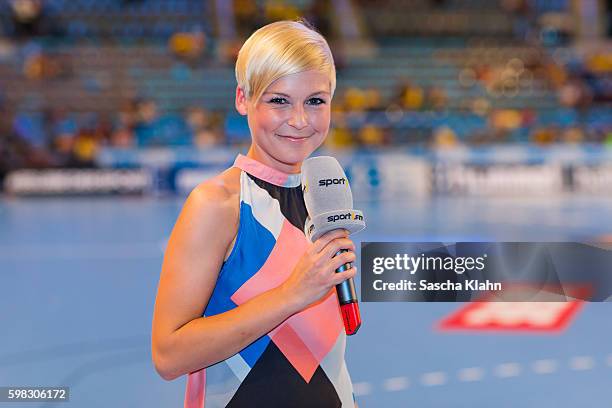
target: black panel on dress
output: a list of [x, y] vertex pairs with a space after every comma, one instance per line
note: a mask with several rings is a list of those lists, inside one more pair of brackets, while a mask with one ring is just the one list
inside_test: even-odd
[[270, 195], [270, 196], [279, 201], [281, 211], [285, 218], [293, 225], [301, 231], [303, 231], [307, 216], [307, 212], [304, 200], [301, 186], [293, 187], [283, 187], [272, 184], [247, 173], [250, 178], [260, 187], [267, 191]]
[[270, 341], [266, 349], [249, 372], [226, 407], [231, 408], [290, 408], [338, 408], [342, 405], [334, 386], [319, 365], [308, 384], [278, 348], [273, 341]]

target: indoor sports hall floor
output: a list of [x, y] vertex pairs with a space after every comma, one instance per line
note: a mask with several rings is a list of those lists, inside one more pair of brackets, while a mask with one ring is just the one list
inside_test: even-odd
[[[150, 359], [150, 331], [154, 299], [165, 242], [184, 198], [81, 198], [73, 199], [0, 199], [0, 386], [70, 386], [70, 403], [53, 404], [62, 407], [181, 407], [185, 377], [167, 383], [156, 374]], [[360, 407], [596, 407], [612, 405], [612, 305], [608, 303], [585, 303], [566, 330], [559, 334], [437, 332], [434, 327], [440, 320], [465, 305], [456, 303], [361, 303], [363, 325], [357, 335], [348, 338], [347, 359]], [[612, 232], [612, 199], [591, 197], [516, 198], [512, 199], [443, 198], [427, 200], [355, 202], [355, 207], [365, 211], [368, 229], [353, 238], [357, 241], [388, 241], [399, 240], [452, 242], [464, 240], [543, 241], [584, 240]], [[27, 406], [52, 406], [40, 403]]]

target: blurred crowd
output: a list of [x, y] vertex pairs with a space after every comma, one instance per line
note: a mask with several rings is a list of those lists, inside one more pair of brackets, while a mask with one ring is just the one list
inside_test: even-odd
[[[342, 59], [338, 56], [339, 88], [332, 106], [332, 127], [326, 143], [329, 148], [373, 147], [406, 144], [440, 147], [452, 147], [462, 144], [529, 142], [537, 144], [594, 142], [612, 144], [612, 52], [601, 50], [579, 55], [562, 46], [550, 53], [542, 45], [529, 45], [541, 51], [526, 57], [501, 58], [493, 62], [476, 54], [472, 57], [450, 58], [441, 51], [436, 63], [457, 66], [459, 74], [454, 82], [464, 94], [459, 106], [443, 83], [425, 86], [416, 78], [398, 77], [392, 96], [384, 96], [379, 88], [368, 86], [363, 88], [342, 86]], [[81, 167], [94, 165], [97, 152], [105, 146], [120, 149], [163, 146], [191, 146], [202, 149], [217, 145], [248, 142], [248, 134], [240, 138], [228, 137], [235, 129], [244, 132], [244, 118], [238, 118], [224, 106], [213, 112], [199, 105], [188, 106], [185, 110], [165, 112], [159, 101], [149, 97], [127, 98], [111, 112], [75, 112], [52, 106], [37, 110], [9, 106], [0, 89], [0, 177], [10, 169], [25, 167]], [[0, 23], [5, 39], [22, 43], [22, 81], [50, 81], [77, 75], [64, 61], [27, 42], [27, 38], [39, 36], [65, 36], [66, 32], [46, 9], [42, 0], [12, 0], [6, 4]], [[332, 20], [331, 0], [288, 2], [277, 0], [234, 0], [235, 22], [239, 38], [244, 38], [257, 27], [270, 21], [305, 17], [333, 43], [336, 34]], [[162, 45], [177, 62], [196, 67], [214, 50], [205, 30], [197, 28], [172, 32]], [[538, 98], [539, 86], [555, 97], [554, 106], [543, 109], [521, 106], [520, 101], [505, 108], [496, 103], [501, 98]], [[532, 16], [521, 1], [503, 1], [504, 7], [529, 23]], [[2, 50], [6, 43], [0, 36], [0, 68], [2, 68]], [[434, 7], [444, 7], [445, 1], [433, 1]], [[468, 55], [473, 52], [468, 47], [457, 52]], [[142, 3], [147, 0], [116, 1]], [[236, 53], [241, 40], [236, 42]]]
[[297, 2], [278, 0], [267, 0], [263, 1], [251, 0], [234, 0], [234, 9], [235, 25], [237, 29], [239, 37], [245, 38], [258, 28], [270, 22], [281, 20], [294, 20], [298, 18], [304, 18], [310, 22], [320, 32], [328, 39], [332, 38], [335, 34], [332, 25], [333, 12], [332, 11], [332, 0], [317, 0]]
[[[580, 58], [562, 49], [550, 55], [543, 52], [524, 59], [513, 57], [490, 64], [478, 58], [465, 60], [456, 80], [462, 95], [460, 104], [452, 104], [445, 88], [441, 86], [422, 86], [408, 78], [398, 79], [395, 95], [384, 101], [377, 88], [349, 88], [335, 100], [334, 108], [333, 127], [329, 143], [333, 147], [376, 145], [393, 145], [404, 142], [423, 143], [438, 147], [455, 146], [459, 144], [529, 142], [539, 145], [558, 143], [612, 143], [612, 52], [598, 51]], [[553, 95], [552, 105], [539, 108], [531, 106], [519, 107], [525, 98], [535, 100], [542, 97], [543, 92]], [[500, 107], [495, 104], [501, 100], [511, 103], [512, 107]], [[511, 102], [516, 98], [522, 98], [517, 102]], [[460, 53], [470, 53], [467, 49]]]
[[27, 39], [36, 36], [60, 36], [64, 34], [63, 28], [49, 11], [48, 5], [42, 0], [8, 0], [1, 3], [0, 5], [3, 9], [0, 15], [0, 33], [18, 40]]
[[202, 148], [223, 143], [222, 116], [217, 112], [210, 112], [201, 107], [195, 106], [188, 109], [181, 115], [160, 113], [156, 101], [148, 99], [126, 101], [116, 115], [94, 114], [76, 114], [60, 109], [51, 109], [38, 113], [21, 112], [12, 113], [0, 104], [1, 125], [0, 132], [0, 161], [6, 168], [71, 167], [86, 167], [95, 165], [95, 157], [100, 148], [109, 147], [122, 149], [138, 147], [183, 146], [192, 146]]

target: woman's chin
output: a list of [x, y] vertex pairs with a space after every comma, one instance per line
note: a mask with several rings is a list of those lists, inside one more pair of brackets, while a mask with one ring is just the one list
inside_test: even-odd
[[315, 149], [305, 146], [301, 146], [298, 148], [288, 149], [284, 149], [280, 152], [278, 157], [281, 162], [288, 164], [295, 165], [300, 164], [307, 158], [308, 158]]
[[310, 156], [315, 149], [316, 151], [316, 146], [314, 146], [310, 143], [306, 142], [307, 143], [301, 143], [289, 146], [280, 146], [275, 149], [275, 155], [278, 160], [286, 164], [300, 164], [304, 160]]

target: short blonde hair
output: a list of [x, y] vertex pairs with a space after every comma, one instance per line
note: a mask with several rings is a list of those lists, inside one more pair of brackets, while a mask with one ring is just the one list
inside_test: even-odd
[[336, 74], [333, 57], [328, 44], [324, 37], [309, 26], [307, 22], [301, 20], [297, 21], [280, 21], [269, 24], [257, 30], [248, 38], [240, 49], [236, 63], [235, 73], [238, 86], [244, 91], [247, 98], [253, 98], [256, 104], [268, 86], [278, 79], [284, 76], [310, 70], [315, 70], [329, 75], [331, 95], [333, 96], [336, 85]]

